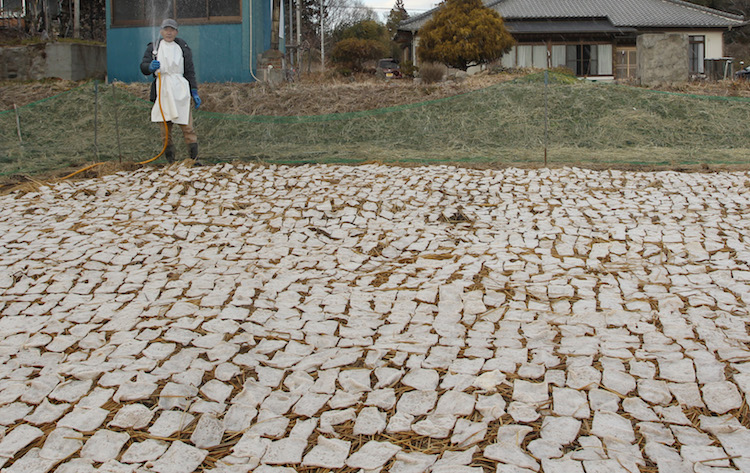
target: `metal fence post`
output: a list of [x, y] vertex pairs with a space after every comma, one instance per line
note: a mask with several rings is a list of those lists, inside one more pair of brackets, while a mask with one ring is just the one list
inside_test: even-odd
[[547, 167], [547, 146], [549, 139], [549, 109], [547, 105], [547, 90], [549, 83], [549, 71], [545, 69], [544, 74], [544, 167]]
[[116, 94], [116, 87], [114, 83], [112, 85], [113, 97], [113, 101], [115, 120], [116, 136], [118, 153], [119, 163], [122, 164], [122, 157], [120, 139], [118, 110]]
[[95, 156], [98, 160], [98, 81], [94, 81], [95, 103], [94, 126], [94, 146]]

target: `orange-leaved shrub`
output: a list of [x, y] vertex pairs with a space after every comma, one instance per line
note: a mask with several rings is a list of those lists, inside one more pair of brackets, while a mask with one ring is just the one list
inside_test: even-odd
[[465, 71], [472, 66], [490, 63], [498, 59], [511, 48], [515, 41], [505, 27], [501, 16], [494, 10], [484, 6], [480, 0], [446, 0], [433, 16], [420, 30], [420, 41], [417, 53], [420, 60], [424, 62], [436, 62]]

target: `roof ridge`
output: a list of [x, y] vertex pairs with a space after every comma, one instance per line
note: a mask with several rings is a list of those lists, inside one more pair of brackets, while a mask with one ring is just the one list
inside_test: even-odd
[[[714, 17], [728, 23], [727, 27], [735, 27], [750, 23], [746, 20], [744, 15], [739, 15], [708, 7], [696, 4], [683, 0], [652, 0], [654, 4], [670, 5], [674, 5], [688, 10], [692, 10], [694, 14], [702, 14]], [[440, 5], [404, 21], [399, 25], [402, 27], [417, 23], [431, 17], [440, 7]], [[497, 9], [499, 5], [506, 3], [509, 0], [483, 0], [483, 4], [487, 7]], [[615, 24], [610, 15], [603, 15], [614, 24]], [[567, 18], [577, 18], [580, 16], [571, 16]], [[739, 24], [731, 25], [732, 22], [736, 22]]]
[[667, 3], [671, 3], [683, 6], [689, 8], [691, 8], [721, 17], [735, 19], [735, 20], [744, 21], [745, 19], [744, 15], [739, 15], [731, 13], [721, 10], [697, 4], [683, 0], [660, 0]]
[[[400, 23], [400, 25], [405, 25], [422, 19], [431, 15], [440, 8], [440, 5], [427, 11], [413, 17], [410, 17]], [[490, 8], [494, 6], [499, 3], [506, 1], [507, 0], [491, 0], [483, 1], [484, 6]]]
[[414, 16], [410, 16], [410, 17], [402, 21], [399, 25], [407, 25], [414, 22], [418, 21], [426, 17], [428, 17], [432, 15], [439, 7], [433, 7], [433, 8], [427, 11]]

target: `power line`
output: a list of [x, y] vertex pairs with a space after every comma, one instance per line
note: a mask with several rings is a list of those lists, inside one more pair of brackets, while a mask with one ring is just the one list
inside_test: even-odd
[[[337, 6], [331, 8], [342, 9], [351, 9], [374, 10], [378, 10], [389, 11], [393, 8], [379, 7], [356, 6]], [[431, 9], [407, 9], [407, 12], [425, 12]]]

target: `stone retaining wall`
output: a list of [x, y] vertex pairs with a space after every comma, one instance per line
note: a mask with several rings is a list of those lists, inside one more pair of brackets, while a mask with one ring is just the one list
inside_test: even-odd
[[106, 46], [57, 42], [29, 45], [0, 47], [0, 80], [29, 80], [49, 78], [57, 78], [71, 80], [80, 80], [90, 78], [104, 78], [106, 74]]
[[637, 37], [638, 82], [642, 85], [649, 86], [687, 82], [689, 78], [689, 65], [688, 54], [689, 50], [688, 35], [684, 34], [644, 34]]

